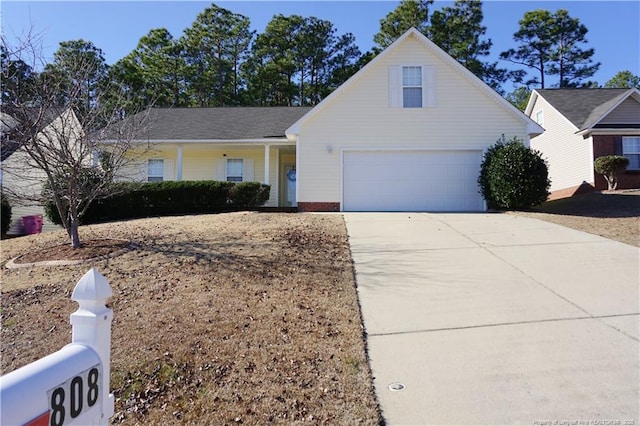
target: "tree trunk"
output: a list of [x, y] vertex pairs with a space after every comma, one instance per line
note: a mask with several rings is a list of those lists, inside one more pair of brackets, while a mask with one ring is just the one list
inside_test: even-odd
[[69, 212], [69, 225], [68, 234], [71, 240], [71, 244], [74, 249], [80, 247], [81, 245], [79, 234], [79, 217], [78, 210], [74, 203], [70, 203]]
[[80, 248], [81, 245], [78, 228], [79, 228], [77, 220], [72, 220], [70, 223], [70, 228], [69, 233], [71, 240], [71, 244], [73, 248]]

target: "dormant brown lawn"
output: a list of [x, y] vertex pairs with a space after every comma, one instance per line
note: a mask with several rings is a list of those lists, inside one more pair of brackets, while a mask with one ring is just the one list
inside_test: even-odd
[[[238, 213], [230, 214], [149, 219], [82, 227], [83, 239], [102, 241], [85, 249], [88, 253], [101, 254], [108, 238], [115, 247], [133, 242], [134, 248], [114, 258], [73, 266], [2, 269], [1, 324], [1, 367], [4, 374], [61, 348], [70, 341], [69, 316], [78, 306], [69, 299], [76, 281], [93, 265], [110, 280], [115, 295], [109, 304], [114, 310], [111, 387], [116, 397], [116, 412], [112, 423], [139, 424], [292, 424], [380, 424], [381, 416], [373, 393], [344, 222], [339, 215]], [[512, 213], [549, 221], [640, 247], [640, 190], [609, 193], [595, 193], [547, 203], [532, 212]], [[57, 246], [66, 243], [65, 233], [57, 232], [2, 241], [2, 266], [11, 258], [22, 255], [21, 262], [53, 256], [71, 257]]]
[[[378, 424], [380, 419], [365, 351], [365, 346], [344, 222], [339, 215], [235, 213], [230, 214], [150, 219], [83, 227], [80, 234], [86, 239], [122, 239], [135, 243], [137, 247], [115, 258], [75, 266], [37, 267], [2, 270], [2, 374], [6, 373], [59, 349], [70, 341], [69, 316], [78, 306], [69, 299], [74, 285], [89, 267], [95, 267], [109, 279], [114, 293], [109, 306], [114, 310], [111, 387], [117, 400], [113, 423], [136, 424], [267, 424], [278, 423], [341, 424]], [[2, 241], [2, 265], [11, 258], [66, 242], [63, 231]]]

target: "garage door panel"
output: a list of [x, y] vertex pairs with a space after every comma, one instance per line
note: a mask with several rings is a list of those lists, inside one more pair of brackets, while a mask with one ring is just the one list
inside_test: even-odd
[[343, 198], [345, 211], [477, 211], [483, 209], [483, 202], [478, 192], [477, 179], [482, 155], [480, 151], [356, 151], [343, 153]]

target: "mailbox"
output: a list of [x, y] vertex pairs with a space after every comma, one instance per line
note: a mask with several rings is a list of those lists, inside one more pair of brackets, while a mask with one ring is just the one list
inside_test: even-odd
[[88, 425], [107, 425], [114, 411], [114, 397], [109, 391], [111, 322], [113, 315], [112, 311], [105, 306], [106, 299], [111, 296], [111, 289], [104, 277], [92, 268], [77, 284], [71, 298], [79, 303], [80, 308], [70, 316], [73, 329], [72, 342], [56, 352], [10, 373], [0, 377], [0, 422], [3, 426], [20, 425], [37, 426]]

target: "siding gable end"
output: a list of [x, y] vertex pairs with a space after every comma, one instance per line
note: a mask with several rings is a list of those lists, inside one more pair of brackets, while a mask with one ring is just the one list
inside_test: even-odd
[[[388, 79], [387, 85], [378, 80], [377, 84], [383, 83], [385, 90], [395, 85], [395, 72], [401, 73], [402, 64], [415, 63], [416, 56], [402, 60], [398, 56], [398, 52], [411, 43], [420, 58], [426, 57], [430, 59], [423, 70], [425, 79], [423, 86], [424, 96], [424, 106], [436, 107], [441, 104], [436, 101], [441, 88], [435, 85], [445, 71], [450, 75], [454, 75], [463, 84], [455, 90], [461, 91], [468, 90], [478, 91], [498, 109], [502, 109], [514, 119], [524, 124], [529, 135], [542, 133], [543, 129], [483, 82], [477, 77], [413, 27], [405, 33], [320, 103], [286, 130], [286, 136], [293, 141], [301, 131], [301, 127], [311, 120], [328, 106], [334, 104], [355, 86], [359, 87], [383, 65]], [[394, 106], [402, 103], [395, 96], [385, 92], [385, 102], [387, 106]], [[398, 65], [398, 71], [387, 71]]]
[[633, 124], [637, 125], [640, 124], [640, 103], [632, 97], [629, 97], [599, 121], [598, 125], [609, 124]]

